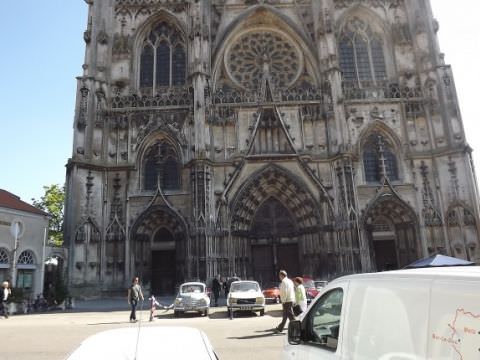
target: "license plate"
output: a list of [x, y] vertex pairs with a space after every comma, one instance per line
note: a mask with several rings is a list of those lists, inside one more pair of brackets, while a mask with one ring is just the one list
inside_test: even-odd
[[251, 306], [245, 306], [241, 308], [244, 310], [253, 310], [253, 307]]

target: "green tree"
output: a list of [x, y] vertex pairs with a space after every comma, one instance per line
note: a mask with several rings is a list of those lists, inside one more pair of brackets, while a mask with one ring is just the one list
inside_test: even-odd
[[32, 199], [33, 206], [44, 211], [50, 215], [49, 228], [49, 238], [55, 246], [61, 246], [63, 243], [63, 232], [64, 210], [65, 190], [65, 186], [61, 186], [57, 184], [54, 184], [49, 186], [44, 186], [45, 193], [40, 200]]

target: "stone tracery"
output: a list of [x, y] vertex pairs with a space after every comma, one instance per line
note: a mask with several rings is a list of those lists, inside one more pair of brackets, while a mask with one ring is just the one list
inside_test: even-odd
[[225, 63], [227, 71], [232, 79], [236, 84], [249, 89], [259, 89], [262, 79], [268, 78], [276, 87], [288, 87], [292, 85], [299, 76], [303, 68], [302, 59], [302, 55], [298, 48], [285, 35], [278, 32], [267, 29], [251, 30], [239, 36], [227, 50], [225, 57]]

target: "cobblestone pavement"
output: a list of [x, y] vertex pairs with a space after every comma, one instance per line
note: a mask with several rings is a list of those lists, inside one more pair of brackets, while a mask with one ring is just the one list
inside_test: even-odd
[[[21, 315], [14, 315], [7, 319], [0, 318], [0, 360], [63, 360], [88, 336], [104, 330], [121, 327], [140, 326], [128, 322], [129, 308], [125, 298], [75, 301], [75, 308], [71, 310]], [[269, 360], [278, 359], [285, 339], [285, 335], [276, 335], [269, 331], [281, 321], [281, 305], [267, 305], [267, 311], [263, 317], [253, 313], [237, 314], [234, 320], [228, 319], [223, 298], [218, 307], [212, 307], [208, 318], [190, 314], [174, 319], [172, 310], [158, 310], [154, 322], [148, 322], [149, 314], [147, 302], [137, 316], [142, 326], [192, 326], [202, 330], [207, 334], [220, 360]], [[159, 298], [160, 302], [166, 305], [172, 303], [173, 298]]]

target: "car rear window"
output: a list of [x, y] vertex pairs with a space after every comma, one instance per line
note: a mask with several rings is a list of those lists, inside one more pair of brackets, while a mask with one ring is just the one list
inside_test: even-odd
[[184, 285], [183, 287], [182, 285], [181, 292], [184, 293], [200, 293], [204, 292], [203, 287], [204, 286], [198, 285]]

